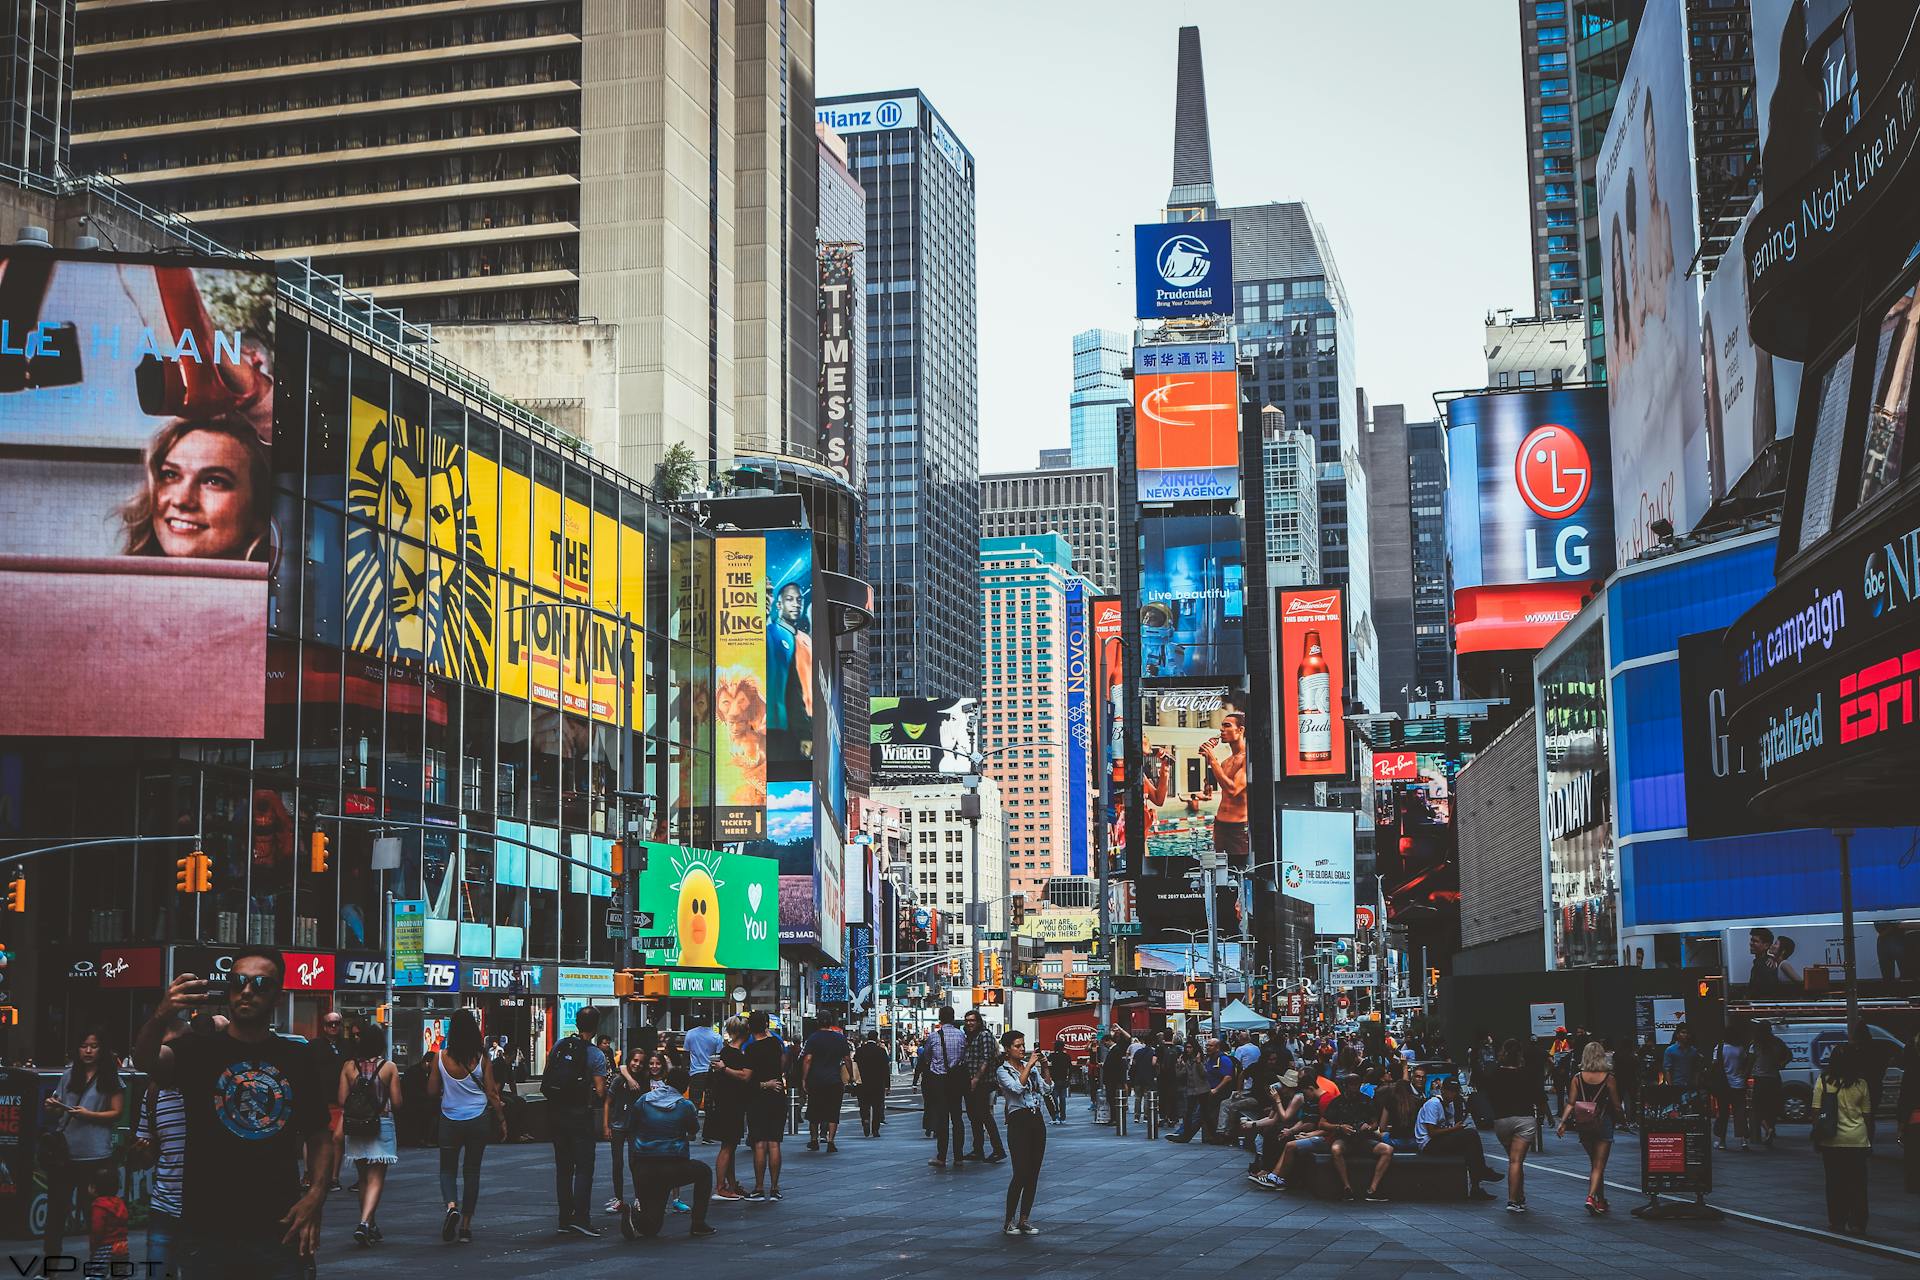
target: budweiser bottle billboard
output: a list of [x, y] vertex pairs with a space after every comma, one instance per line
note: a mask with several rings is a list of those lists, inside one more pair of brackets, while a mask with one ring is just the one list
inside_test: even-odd
[[1332, 755], [1331, 675], [1324, 658], [1319, 631], [1307, 630], [1304, 637], [1302, 658], [1296, 670], [1297, 692], [1297, 755], [1299, 760], [1307, 762], [1329, 761]]

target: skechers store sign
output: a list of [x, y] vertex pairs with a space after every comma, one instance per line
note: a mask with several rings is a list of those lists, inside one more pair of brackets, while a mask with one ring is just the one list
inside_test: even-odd
[[[1920, 747], [1915, 727], [1920, 700], [1920, 529], [1913, 512], [1895, 510], [1889, 519], [1843, 539], [1797, 580], [1770, 594], [1727, 630], [1723, 660], [1729, 673], [1727, 736], [1753, 770], [1754, 803], [1766, 816], [1808, 818], [1805, 807], [1817, 793], [1790, 785], [1838, 769], [1857, 782], [1871, 774], [1888, 772], [1887, 798], [1901, 795], [1889, 776]], [[1891, 803], [1877, 812], [1872, 805], [1824, 814], [1833, 821], [1867, 825], [1905, 821]]]

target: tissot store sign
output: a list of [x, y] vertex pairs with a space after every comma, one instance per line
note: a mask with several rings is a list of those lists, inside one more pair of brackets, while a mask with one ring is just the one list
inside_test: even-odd
[[[1845, 537], [1744, 615], [1725, 635], [1729, 749], [1742, 753], [1754, 779], [1755, 806], [1770, 816], [1864, 825], [1899, 823], [1911, 820], [1912, 763], [1920, 746], [1916, 723], [1920, 700], [1920, 504], [1909, 500], [1874, 524]], [[1829, 773], [1848, 782], [1838, 789], [1797, 785]], [[1822, 794], [1843, 807], [1818, 808]]]

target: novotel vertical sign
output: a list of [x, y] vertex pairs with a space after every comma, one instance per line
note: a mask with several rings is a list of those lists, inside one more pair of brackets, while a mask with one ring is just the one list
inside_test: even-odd
[[1090, 819], [1089, 782], [1092, 733], [1089, 692], [1091, 667], [1085, 584], [1077, 579], [1067, 583], [1065, 600], [1066, 700], [1070, 874], [1082, 876], [1090, 873], [1089, 836]]

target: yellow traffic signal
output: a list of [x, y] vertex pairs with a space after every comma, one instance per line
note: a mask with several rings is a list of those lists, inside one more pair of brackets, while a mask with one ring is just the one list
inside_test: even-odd
[[1429, 997], [1437, 997], [1439, 993], [1440, 970], [1436, 967], [1428, 967], [1427, 972]]
[[622, 842], [616, 841], [611, 844], [609, 855], [609, 875], [616, 878], [624, 875], [624, 848]]
[[18, 1025], [18, 1012], [16, 1007], [9, 1005], [0, 1005], [0, 1025]]
[[671, 981], [667, 972], [656, 971], [645, 973], [642, 978], [641, 994], [648, 998], [665, 998], [670, 995]]
[[619, 998], [629, 998], [635, 994], [635, 975], [630, 971], [616, 971], [613, 976], [614, 995]]
[[1021, 927], [1024, 921], [1025, 905], [1023, 894], [1014, 894], [1011, 898], [1011, 926], [1016, 930]]
[[997, 952], [991, 956], [991, 965], [992, 981], [990, 985], [994, 987], [1001, 987], [1003, 981], [1002, 956]]
[[323, 832], [316, 829], [310, 836], [310, 873], [321, 874], [328, 872], [328, 861], [330, 853], [330, 838]]
[[1062, 993], [1064, 999], [1071, 1001], [1083, 1001], [1087, 999], [1088, 991], [1088, 981], [1086, 977], [1077, 976], [1063, 978]]
[[986, 1002], [986, 989], [982, 987], [977, 986], [972, 989], [972, 1004], [976, 1006], [984, 1005]]
[[193, 893], [208, 893], [211, 888], [211, 857], [203, 852], [196, 852], [194, 856], [195, 864], [194, 884]]
[[23, 872], [17, 875], [9, 884], [5, 904], [7, 912], [24, 913], [26, 909], [27, 879]]
[[950, 977], [955, 980], [959, 979], [961, 975], [961, 958], [956, 954], [950, 958]]
[[378, 1025], [384, 1026], [388, 1024], [389, 1017], [390, 1013], [389, 1006], [384, 1003], [377, 1006], [375, 1012], [375, 1020]]
[[195, 884], [198, 853], [191, 853], [176, 860], [176, 888], [178, 892], [188, 894], [196, 892]]

